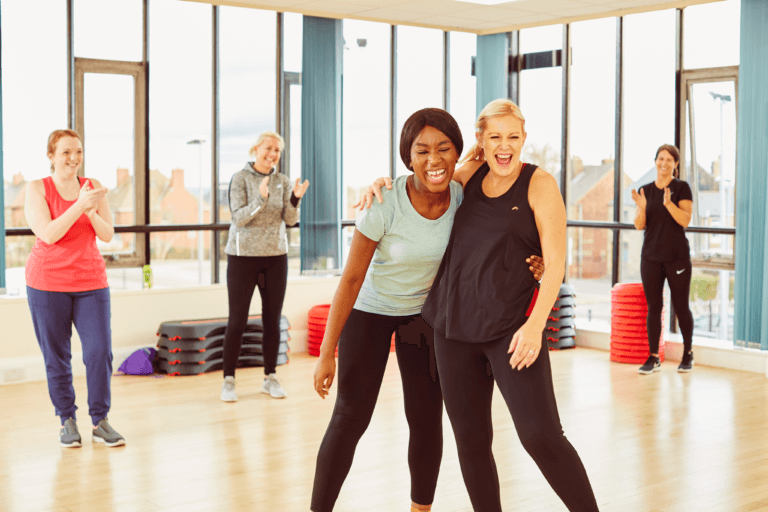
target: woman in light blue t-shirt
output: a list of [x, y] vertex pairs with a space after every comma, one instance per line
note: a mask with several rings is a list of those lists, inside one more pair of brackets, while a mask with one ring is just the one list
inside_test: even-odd
[[321, 397], [327, 396], [336, 372], [335, 350], [339, 346], [339, 384], [336, 405], [318, 455], [311, 507], [314, 512], [331, 511], [352, 463], [356, 446], [371, 420], [388, 359], [392, 335], [396, 336], [395, 348], [403, 385], [405, 408], [410, 434], [408, 459], [411, 476], [411, 511], [431, 510], [442, 454], [442, 419], [443, 401], [433, 349], [433, 331], [423, 320], [420, 313], [448, 243], [454, 216], [462, 198], [462, 186], [451, 179], [464, 144], [460, 130], [452, 115], [441, 109], [427, 108], [416, 112], [406, 121], [401, 132], [400, 155], [405, 165], [413, 174], [396, 179], [391, 190], [384, 191], [385, 200], [365, 211], [358, 219], [347, 262], [331, 306], [314, 378], [315, 389]]

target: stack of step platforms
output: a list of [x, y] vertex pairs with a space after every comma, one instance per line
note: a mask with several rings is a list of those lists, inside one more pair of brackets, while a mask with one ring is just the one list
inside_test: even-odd
[[[321, 304], [310, 309], [308, 317], [308, 339], [307, 346], [309, 355], [314, 356], [319, 356], [322, 342], [325, 331], [328, 315], [330, 308], [330, 304]], [[338, 356], [338, 346], [334, 355]]]
[[[223, 342], [228, 318], [216, 318], [200, 320], [172, 321], [162, 323], [158, 329], [157, 354], [157, 370], [172, 375], [195, 375], [223, 369]], [[237, 367], [264, 366], [262, 350], [263, 326], [261, 315], [249, 316], [243, 339]], [[288, 342], [290, 338], [288, 331], [290, 327], [287, 318], [283, 316], [280, 320], [280, 345], [278, 351], [277, 365], [288, 363]]]
[[[610, 360], [615, 362], [635, 364], [643, 364], [650, 354], [647, 330], [647, 321], [648, 311], [646, 299], [642, 283], [618, 283], [611, 289], [611, 324], [610, 347]], [[664, 318], [664, 308], [661, 314], [662, 326], [658, 350], [658, 356], [662, 363], [665, 359]]]
[[558, 298], [553, 307], [548, 318], [545, 330], [549, 349], [552, 350], [575, 347], [575, 339], [576, 335], [575, 324], [575, 290], [572, 285], [565, 283], [561, 285]]

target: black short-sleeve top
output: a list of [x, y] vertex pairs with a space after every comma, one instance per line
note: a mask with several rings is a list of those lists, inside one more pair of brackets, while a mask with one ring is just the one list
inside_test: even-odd
[[[642, 257], [651, 261], [668, 262], [690, 258], [690, 250], [688, 241], [685, 235], [685, 230], [672, 216], [663, 204], [664, 190], [657, 187], [654, 181], [641, 187], [647, 200], [646, 213], [646, 223], [642, 253]], [[692, 200], [692, 192], [687, 182], [673, 178], [668, 187], [671, 192], [671, 201], [678, 207], [681, 200]]]
[[528, 202], [528, 191], [531, 178], [537, 167], [531, 164], [524, 165], [519, 176], [506, 193], [494, 198], [487, 197], [482, 190], [482, 182], [490, 170], [486, 162], [476, 171], [464, 188], [464, 199], [456, 213], [448, 245], [429, 294], [422, 310], [422, 316], [437, 332], [450, 339], [466, 342], [487, 342], [512, 337], [527, 319], [526, 314], [538, 285], [525, 260], [532, 255], [543, 255], [533, 210]]

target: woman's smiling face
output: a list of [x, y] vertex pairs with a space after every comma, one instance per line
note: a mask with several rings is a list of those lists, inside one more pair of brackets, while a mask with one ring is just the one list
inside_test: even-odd
[[255, 167], [261, 172], [267, 174], [276, 166], [279, 161], [281, 153], [280, 145], [278, 140], [272, 137], [266, 137], [263, 141], [257, 148], [255, 152]]
[[520, 157], [526, 137], [523, 127], [523, 122], [518, 118], [512, 115], [506, 115], [488, 119], [485, 130], [481, 134], [477, 134], [477, 139], [483, 150], [485, 158], [492, 172], [500, 176], [510, 176], [520, 168]]
[[414, 140], [411, 149], [411, 166], [418, 183], [431, 193], [441, 193], [447, 189], [452, 179], [459, 156], [453, 143], [443, 132], [431, 126], [425, 126]]
[[66, 173], [76, 174], [83, 162], [83, 149], [80, 140], [74, 137], [67, 136], [60, 139], [56, 144], [55, 151], [49, 158], [55, 170]]
[[673, 176], [673, 173], [679, 163], [674, 160], [674, 158], [667, 150], [661, 150], [658, 155], [655, 161], [658, 178], [669, 179]]

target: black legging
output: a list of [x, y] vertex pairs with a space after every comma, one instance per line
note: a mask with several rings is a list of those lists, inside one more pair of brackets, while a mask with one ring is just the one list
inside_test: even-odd
[[228, 255], [227, 280], [229, 308], [229, 316], [223, 346], [223, 368], [224, 376], [234, 376], [240, 352], [243, 337], [248, 321], [248, 313], [254, 291], [257, 285], [261, 296], [263, 329], [262, 352], [264, 359], [264, 368], [265, 376], [275, 372], [280, 340], [280, 320], [287, 284], [287, 255], [264, 257], [253, 257]]
[[640, 269], [643, 287], [648, 307], [647, 324], [647, 329], [650, 353], [658, 355], [661, 332], [663, 301], [663, 290], [665, 277], [669, 284], [671, 295], [671, 301], [678, 319], [681, 333], [683, 337], [685, 354], [692, 350], [692, 338], [694, 325], [693, 318], [689, 305], [689, 296], [692, 271], [692, 266], [690, 258], [671, 262], [655, 262], [642, 257]]
[[319, 450], [310, 510], [317, 512], [331, 511], [351, 466], [357, 444], [368, 426], [377, 400], [390, 350], [392, 333], [396, 331], [396, 353], [402, 381], [406, 416], [410, 431], [408, 458], [411, 477], [411, 500], [419, 504], [432, 504], [442, 456], [442, 395], [434, 358], [432, 330], [419, 315], [403, 316], [387, 316], [369, 313], [353, 309], [340, 336], [338, 354], [338, 394], [332, 417]]
[[435, 332], [435, 348], [446, 408], [454, 431], [463, 477], [475, 512], [498, 512], [502, 511], [498, 473], [492, 451], [493, 428], [491, 414], [491, 404], [495, 380], [506, 402], [522, 445], [534, 460], [552, 488], [571, 511], [598, 511], [594, 495], [584, 467], [576, 451], [564, 435], [558, 414], [553, 387], [547, 342], [543, 335], [541, 352], [532, 366], [519, 371], [510, 367], [508, 349], [511, 339], [481, 343], [468, 343], [448, 339]]

